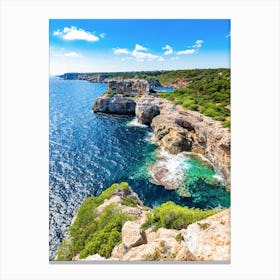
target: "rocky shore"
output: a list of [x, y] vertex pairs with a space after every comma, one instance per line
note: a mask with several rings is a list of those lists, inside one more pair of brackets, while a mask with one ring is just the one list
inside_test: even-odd
[[[82, 256], [83, 252], [71, 256], [75, 242], [75, 237], [71, 235], [71, 230], [64, 242], [59, 249], [55, 260], [67, 260], [78, 261], [230, 261], [230, 209], [221, 211], [204, 219], [198, 219], [198, 221], [190, 224], [186, 227], [178, 230], [165, 228], [161, 227], [156, 230], [153, 225], [144, 230], [143, 224], [147, 221], [147, 217], [152, 214], [152, 209], [145, 207], [136, 194], [127, 184], [125, 188], [121, 188], [117, 186], [111, 196], [106, 199], [97, 208], [90, 210], [96, 213], [94, 220], [99, 221], [109, 208], [116, 212], [124, 214], [130, 219], [122, 225], [120, 232], [121, 237], [119, 243], [113, 247], [109, 257], [102, 256], [96, 253], [92, 254], [87, 253], [86, 257]], [[81, 219], [81, 216], [73, 218], [72, 227], [78, 218]], [[129, 202], [133, 201], [133, 205], [127, 203], [129, 197]], [[85, 223], [83, 227], [87, 228], [89, 226]], [[78, 229], [83, 232], [83, 228]]]
[[116, 79], [108, 81], [108, 87], [104, 95], [97, 99], [93, 106], [93, 112], [98, 113], [121, 114], [136, 115], [139, 123], [150, 125], [154, 132], [154, 141], [163, 149], [172, 154], [177, 154], [181, 152], [192, 152], [200, 154], [206, 157], [223, 176], [226, 187], [230, 190], [230, 157], [231, 142], [230, 133], [227, 128], [224, 128], [219, 121], [216, 121], [197, 112], [184, 109], [181, 106], [172, 104], [170, 101], [157, 97], [146, 80], [132, 79]]

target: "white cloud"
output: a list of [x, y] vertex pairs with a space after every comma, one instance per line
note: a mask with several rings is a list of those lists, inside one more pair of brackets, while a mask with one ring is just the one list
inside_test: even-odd
[[161, 49], [166, 50], [164, 53], [164, 55], [169, 55], [173, 53], [173, 48], [171, 46], [167, 45]]
[[160, 56], [158, 59], [159, 62], [164, 61], [166, 60], [164, 58]]
[[177, 54], [180, 55], [186, 55], [195, 53], [195, 49], [188, 49], [186, 50], [178, 51]]
[[200, 48], [201, 47], [203, 42], [205, 41], [201, 40], [197, 40], [193, 46], [195, 48]]
[[137, 45], [136, 43], [135, 48], [134, 50], [139, 51], [147, 51], [147, 48], [144, 47], [138, 44]]
[[135, 60], [142, 62], [147, 59], [149, 61], [153, 60], [158, 58], [159, 56], [151, 54], [152, 53], [147, 53], [135, 50], [133, 50], [134, 51], [130, 54], [137, 59]]
[[123, 48], [117, 48], [113, 49], [114, 54], [118, 55], [122, 54], [126, 55], [130, 55], [122, 59], [122, 61], [124, 61], [128, 59], [134, 59], [139, 62], [141, 62], [146, 61], [144, 60], [151, 61], [157, 59], [159, 60], [157, 61], [163, 61], [163, 58], [157, 55], [150, 53], [146, 52], [147, 50], [148, 49], [138, 44], [136, 44], [134, 50], [132, 51], [127, 50], [129, 49]]
[[53, 32], [53, 33], [54, 36], [58, 36], [65, 40], [82, 40], [86, 41], [93, 42], [99, 41], [100, 38], [92, 33], [89, 32], [82, 29], [78, 29], [77, 27], [73, 26], [69, 27], [65, 27], [62, 31], [58, 30]]
[[130, 54], [130, 53], [127, 49], [123, 48], [119, 48], [115, 49], [112, 50], [114, 50], [114, 54], [118, 55], [123, 54]]
[[202, 40], [196, 40], [195, 44], [193, 46], [192, 44], [192, 49], [191, 49], [182, 50], [175, 53], [178, 55], [186, 55], [193, 54], [198, 52], [198, 49], [202, 47], [202, 43], [205, 41]]
[[171, 60], [178, 60], [180, 58], [177, 56], [173, 57], [172, 56]]
[[76, 52], [67, 52], [69, 53], [64, 53], [64, 56], [69, 57], [81, 57], [81, 54], [80, 54]]
[[101, 39], [105, 38], [106, 34], [105, 33], [101, 33], [100, 36], [100, 38], [103, 38]]

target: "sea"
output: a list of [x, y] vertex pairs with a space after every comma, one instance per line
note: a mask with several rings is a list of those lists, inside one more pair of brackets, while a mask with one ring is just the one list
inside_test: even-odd
[[[148, 126], [140, 125], [134, 117], [116, 115], [94, 114], [92, 108], [94, 101], [106, 91], [107, 83], [92, 83], [80, 80], [65, 80], [52, 76], [49, 81], [49, 214], [49, 259], [53, 260], [60, 243], [62, 242], [66, 235], [72, 219], [81, 203], [89, 196], [99, 194], [114, 183], [127, 182], [138, 195], [145, 205], [153, 208], [167, 201], [173, 201], [178, 204], [205, 209], [217, 207], [229, 207], [230, 203], [229, 194], [222, 185], [213, 184], [209, 181], [203, 179], [208, 177], [220, 177], [215, 171], [196, 158], [185, 156], [186, 183], [192, 196], [188, 197], [183, 196], [182, 192], [167, 190], [162, 186], [154, 184], [148, 167], [156, 161], [156, 144], [151, 141], [152, 131]], [[170, 164], [176, 164], [176, 157], [170, 159]]]

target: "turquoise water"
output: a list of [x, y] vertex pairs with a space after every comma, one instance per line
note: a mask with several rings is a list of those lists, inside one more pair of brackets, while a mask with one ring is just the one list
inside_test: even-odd
[[152, 89], [156, 90], [154, 91], [167, 92], [173, 92], [174, 89], [170, 87], [156, 87]]

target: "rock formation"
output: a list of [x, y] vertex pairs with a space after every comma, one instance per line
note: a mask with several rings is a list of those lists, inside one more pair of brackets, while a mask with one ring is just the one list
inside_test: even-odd
[[177, 230], [160, 228], [155, 232], [151, 229], [146, 230], [146, 234], [147, 238], [146, 242], [137, 246], [129, 247], [126, 246], [124, 240], [125, 236], [129, 234], [123, 227], [123, 238], [122, 236], [123, 243], [115, 247], [109, 260], [136, 261], [193, 261], [196, 259], [189, 250], [186, 245], [184, 241], [183, 236], [185, 232], [185, 229], [181, 230]]
[[223, 175], [228, 189], [230, 189], [230, 149], [231, 145], [229, 129], [222, 127], [221, 123], [203, 115], [197, 112], [183, 109], [181, 106], [176, 106], [167, 101], [162, 103], [160, 110], [160, 114], [153, 119], [151, 125], [154, 131], [154, 140], [162, 147], [171, 153], [176, 154], [183, 151], [190, 151], [204, 155]]
[[135, 79], [124, 79], [118, 78], [120, 79], [113, 79], [109, 80], [108, 84], [107, 93], [119, 94], [124, 96], [129, 95], [137, 96], [142, 95], [149, 94], [150, 85], [149, 84], [147, 80]]
[[125, 98], [121, 96], [117, 95], [111, 98], [109, 97], [103, 96], [97, 99], [94, 104], [93, 109], [94, 112], [113, 114], [128, 115], [134, 115], [135, 113], [135, 108], [136, 104], [134, 100], [130, 98]]
[[140, 224], [139, 224], [135, 222], [128, 221], [123, 225], [122, 230], [122, 240], [124, 244], [125, 248], [129, 249], [130, 248], [138, 246], [147, 243], [147, 238], [144, 230], [141, 229]]
[[[149, 83], [145, 80], [130, 79], [124, 80], [120, 78], [109, 81], [108, 87], [105, 94], [97, 99], [93, 107], [93, 112], [98, 112], [114, 114], [125, 114], [136, 115], [139, 122], [143, 124], [151, 125], [154, 132], [154, 139], [157, 144], [167, 151], [173, 154], [177, 154], [184, 151], [189, 151], [200, 154], [205, 156], [223, 176], [228, 190], [230, 189], [230, 154], [231, 144], [230, 133], [227, 128], [222, 127], [221, 122], [216, 121], [197, 112], [183, 109], [180, 105], [175, 105], [164, 99], [151, 96], [149, 92], [150, 88]], [[132, 98], [132, 96], [137, 97], [139, 98]]]
[[93, 106], [93, 111], [96, 112], [114, 114], [122, 114], [135, 115], [135, 111], [136, 103], [132, 97], [145, 96], [149, 94], [150, 87], [148, 81], [144, 80], [134, 79], [113, 79], [109, 80], [107, 89], [103, 96], [102, 96], [96, 100]]
[[195, 258], [200, 261], [230, 261], [230, 208], [219, 213], [209, 217], [208, 218], [192, 224], [188, 226], [184, 234], [184, 239], [188, 248]]
[[154, 117], [160, 114], [160, 110], [158, 104], [156, 104], [153, 102], [153, 98], [142, 98], [136, 101], [135, 113], [137, 118], [139, 122], [143, 124], [150, 125]]

